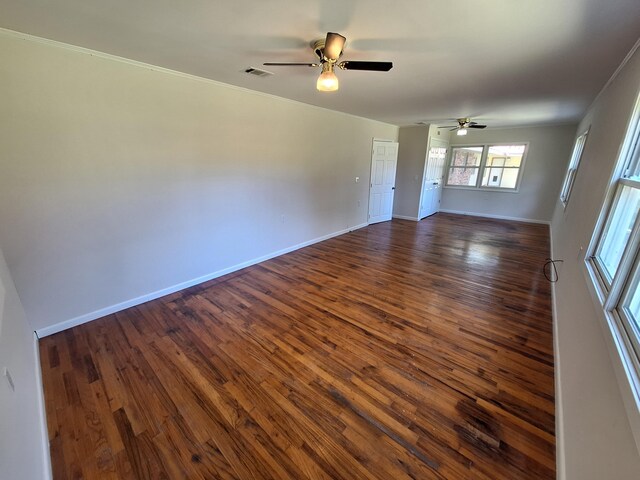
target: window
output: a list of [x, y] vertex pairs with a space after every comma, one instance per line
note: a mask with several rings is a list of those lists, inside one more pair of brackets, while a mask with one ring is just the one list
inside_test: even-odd
[[612, 280], [617, 272], [625, 250], [628, 244], [637, 219], [640, 208], [640, 184], [628, 184], [620, 182], [612, 208], [598, 245], [594, 258], [607, 286], [610, 287]]
[[626, 329], [636, 355], [640, 359], [640, 289], [638, 288], [640, 284], [640, 267], [636, 264], [633, 275], [622, 297], [618, 312]]
[[[624, 344], [632, 355], [633, 363], [636, 373], [640, 373], [640, 298], [640, 205], [640, 101], [638, 101], [622, 147], [616, 171], [616, 178], [607, 201], [604, 206], [599, 228], [596, 229], [594, 247], [588, 259], [588, 264], [601, 294], [605, 313], [614, 322], [613, 326], [623, 333]], [[634, 387], [640, 390], [640, 384]]]
[[449, 170], [447, 185], [466, 186], [476, 186], [480, 167], [484, 149], [482, 146], [477, 147], [473, 146], [469, 147], [456, 147], [452, 149], [452, 159]]
[[576, 139], [569, 164], [567, 172], [561, 191], [560, 198], [563, 204], [566, 206], [568, 202], [574, 182], [586, 141], [588, 133], [588, 131], [586, 131]]
[[446, 186], [465, 188], [517, 190], [527, 147], [526, 143], [513, 145], [485, 145], [453, 147], [449, 165]]
[[486, 164], [483, 174], [482, 186], [487, 187], [514, 189], [516, 188], [519, 173], [525, 149], [525, 145], [507, 145], [503, 146], [490, 146], [488, 150]]

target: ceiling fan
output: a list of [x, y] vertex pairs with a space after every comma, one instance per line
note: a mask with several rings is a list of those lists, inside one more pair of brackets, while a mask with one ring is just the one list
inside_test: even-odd
[[470, 118], [459, 118], [455, 120], [458, 122], [458, 125], [443, 126], [437, 128], [450, 128], [450, 131], [457, 131], [457, 135], [461, 136], [467, 134], [467, 129], [483, 129], [487, 127], [486, 125], [482, 125], [472, 121]]
[[389, 71], [393, 66], [392, 62], [364, 61], [342, 61], [338, 64], [338, 60], [342, 55], [346, 38], [338, 33], [328, 32], [325, 39], [321, 39], [311, 43], [311, 45], [318, 58], [318, 62], [314, 63], [293, 63], [271, 62], [264, 63], [265, 66], [296, 66], [321, 67], [322, 70], [317, 82], [316, 86], [319, 91], [334, 91], [338, 89], [339, 85], [338, 79], [334, 71], [335, 67], [345, 70], [378, 71]]

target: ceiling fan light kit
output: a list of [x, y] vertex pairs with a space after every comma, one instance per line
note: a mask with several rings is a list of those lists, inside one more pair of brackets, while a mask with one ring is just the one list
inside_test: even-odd
[[338, 90], [339, 86], [339, 82], [335, 72], [336, 66], [343, 70], [378, 71], [389, 71], [393, 66], [392, 62], [362, 61], [344, 61], [338, 64], [337, 61], [342, 56], [346, 38], [338, 33], [328, 32], [325, 39], [312, 42], [311, 46], [318, 58], [320, 63], [292, 63], [270, 62], [264, 63], [265, 66], [293, 66], [322, 67], [322, 71], [316, 83], [317, 90], [325, 92]]
[[486, 128], [486, 125], [482, 125], [477, 123], [473, 121], [469, 118], [459, 118], [455, 120], [459, 123], [456, 125], [442, 126], [437, 128], [448, 128], [452, 131], [457, 131], [455, 135], [462, 136], [467, 135], [469, 129], [482, 129]]
[[329, 62], [325, 62], [322, 66], [322, 72], [318, 78], [316, 85], [317, 90], [325, 92], [338, 90], [339, 86], [339, 82], [337, 77], [334, 72], [334, 64]]

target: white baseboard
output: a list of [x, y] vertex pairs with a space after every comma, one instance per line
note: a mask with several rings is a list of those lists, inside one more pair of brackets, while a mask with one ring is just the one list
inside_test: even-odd
[[53, 479], [52, 470], [48, 430], [46, 416], [46, 410], [44, 400], [42, 373], [39, 351], [39, 345], [37, 333], [33, 332], [33, 339], [34, 353], [36, 365], [36, 378], [38, 410], [38, 417], [41, 433], [41, 443], [40, 447], [41, 451], [43, 466], [43, 480], [49, 480]]
[[480, 217], [503, 220], [518, 221], [518, 222], [531, 223], [550, 225], [551, 222], [546, 220], [532, 219], [499, 215], [462, 211], [445, 209], [441, 209], [440, 212], [445, 213], [457, 214], [464, 215]]
[[[551, 285], [552, 315], [553, 338], [554, 360], [554, 373], [555, 395], [554, 401], [555, 405], [555, 426], [556, 448], [556, 474], [558, 480], [566, 480], [566, 474], [564, 440], [564, 430], [562, 400], [562, 390], [559, 347], [558, 338], [559, 340], [557, 320], [556, 286], [553, 282]], [[549, 225], [550, 245], [550, 254], [552, 260], [554, 258], [553, 231], [551, 225]]]
[[392, 217], [392, 218], [405, 220], [414, 221], [419, 221], [419, 218], [409, 216], [399, 215], [395, 215], [395, 213]]
[[196, 278], [138, 297], [113, 305], [49, 326], [36, 330], [36, 334], [41, 338], [91, 321], [123, 310], [176, 292], [239, 270], [319, 242], [368, 226], [368, 224], [364, 223], [335, 232], [258, 257], [217, 271], [200, 277]]

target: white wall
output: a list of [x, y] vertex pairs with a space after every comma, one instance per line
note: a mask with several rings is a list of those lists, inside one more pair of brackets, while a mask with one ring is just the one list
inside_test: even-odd
[[397, 139], [397, 127], [208, 81], [161, 71], [100, 55], [21, 38], [4, 33], [0, 35], [0, 91], [12, 93], [3, 95], [0, 124], [0, 241], [28, 318], [37, 330], [75, 318], [86, 319], [108, 311], [109, 307], [258, 258], [279, 250], [366, 223], [372, 138]]
[[419, 211], [420, 190], [421, 188], [430, 126], [421, 125], [417, 126], [400, 127], [398, 138], [399, 146], [393, 214], [397, 216], [409, 217], [417, 219]]
[[589, 293], [584, 272], [584, 252], [580, 254], [580, 247], [588, 247], [610, 180], [620, 145], [640, 87], [640, 52], [636, 52], [630, 61], [591, 107], [575, 133], [591, 128], [569, 203], [565, 210], [557, 198], [552, 224], [554, 257], [564, 260], [559, 282], [555, 284], [557, 361], [556, 366], [557, 383], [556, 406], [558, 421], [558, 450], [561, 479], [590, 480], [612, 479], [621, 480], [637, 480], [640, 476], [640, 459], [625, 410], [621, 392], [628, 393], [624, 388], [620, 389], [614, 373], [621, 361], [609, 352], [610, 333], [603, 329], [598, 310]]
[[441, 210], [547, 222], [551, 220], [557, 197], [565, 172], [575, 132], [575, 126], [563, 126], [508, 128], [503, 129], [493, 128], [470, 130], [466, 136], [451, 135], [450, 142], [452, 147], [459, 145], [494, 143], [514, 143], [529, 142], [529, 147], [518, 193], [444, 188], [441, 203]]
[[41, 479], [50, 477], [48, 441], [43, 411], [40, 372], [37, 362], [37, 343], [33, 330], [28, 323], [1, 250], [0, 251], [0, 376], [7, 367], [16, 389], [12, 389], [5, 376], [0, 377], [0, 477], [8, 479]]
[[393, 215], [415, 219], [419, 218], [419, 205], [426, 158], [430, 138], [436, 138], [448, 142], [450, 137], [448, 131], [439, 129], [434, 125], [418, 125], [401, 127], [398, 134], [399, 148], [396, 181], [396, 188]]

